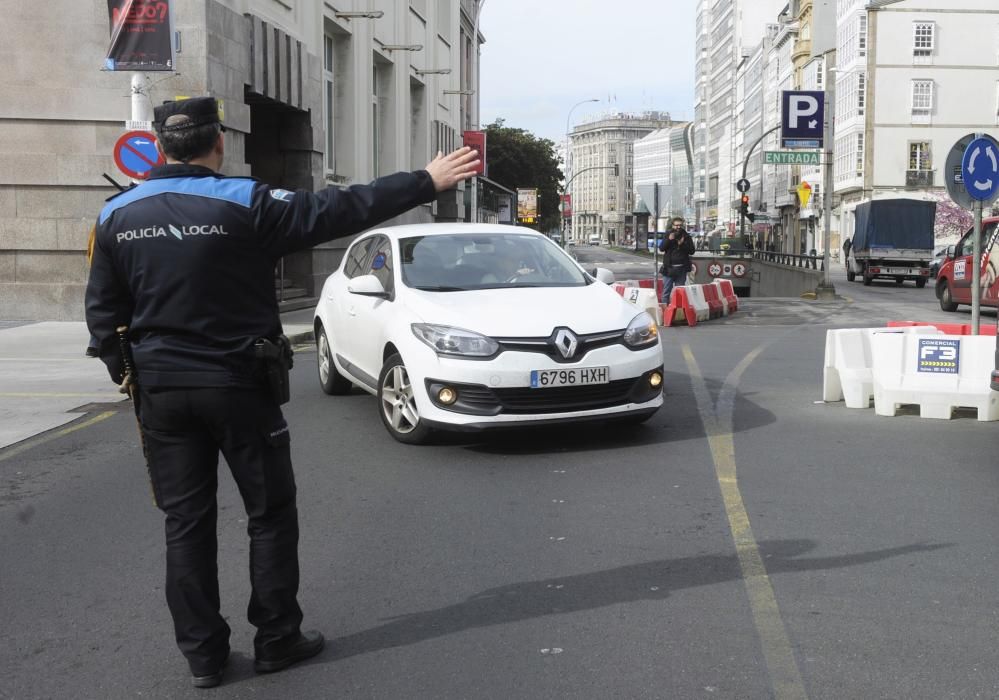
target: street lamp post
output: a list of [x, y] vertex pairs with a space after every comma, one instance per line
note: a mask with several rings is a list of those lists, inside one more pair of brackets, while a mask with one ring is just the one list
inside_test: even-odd
[[838, 69], [829, 66], [832, 52], [827, 52], [824, 57], [823, 66], [825, 73], [824, 79], [825, 99], [824, 147], [823, 196], [823, 281], [816, 289], [816, 298], [822, 300], [835, 300], [835, 288], [831, 279], [831, 227], [833, 203], [834, 181], [835, 135], [835, 83], [832, 77], [839, 74]]
[[[576, 103], [568, 112], [566, 124], [566, 148], [567, 171], [565, 175], [567, 182], [565, 189], [569, 195], [572, 202], [572, 224], [571, 229], [573, 237], [577, 236], [575, 223], [576, 215], [575, 198], [573, 192], [569, 190], [568, 184], [572, 181], [572, 150], [570, 134], [570, 123], [572, 112], [578, 107], [583, 104], [599, 102], [599, 99], [593, 98], [589, 98]], [[563, 231], [563, 246], [565, 236]]]
[[[481, 10], [486, 0], [478, 0], [475, 5], [473, 27], [473, 65], [470, 71], [472, 83], [472, 94], [470, 108], [473, 116], [472, 123], [472, 130], [479, 131], [479, 54], [478, 29]], [[478, 177], [474, 175], [471, 177], [470, 216], [470, 223], [478, 223]]]

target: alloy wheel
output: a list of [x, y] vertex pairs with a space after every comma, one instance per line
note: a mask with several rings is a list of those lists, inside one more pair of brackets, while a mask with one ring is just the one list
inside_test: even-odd
[[382, 409], [387, 421], [394, 430], [402, 434], [411, 433], [418, 425], [420, 420], [411, 384], [405, 366], [401, 365], [394, 365], [384, 376], [381, 394]]

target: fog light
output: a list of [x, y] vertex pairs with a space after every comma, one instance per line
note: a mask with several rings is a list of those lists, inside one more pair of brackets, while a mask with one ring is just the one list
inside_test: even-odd
[[454, 403], [457, 399], [457, 392], [453, 389], [449, 387], [444, 387], [438, 391], [438, 399], [441, 404], [450, 405]]
[[661, 372], [655, 371], [649, 376], [649, 380], [650, 384], [653, 388], [658, 388], [662, 383], [663, 378]]

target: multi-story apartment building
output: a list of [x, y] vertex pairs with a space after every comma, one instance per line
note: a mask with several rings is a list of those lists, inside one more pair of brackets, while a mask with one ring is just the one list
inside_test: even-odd
[[946, 176], [942, 164], [954, 143], [967, 133], [999, 131], [999, 7], [993, 0], [839, 0], [837, 9], [838, 49], [836, 84], [835, 192], [842, 200], [842, 234], [851, 238], [853, 231], [853, 210], [860, 201], [884, 197], [945, 198]]
[[576, 241], [586, 241], [597, 235], [604, 244], [616, 244], [632, 238], [635, 230], [633, 217], [634, 197], [633, 170], [633, 143], [652, 132], [672, 126], [672, 121], [668, 113], [652, 111], [639, 114], [617, 113], [604, 115], [594, 121], [582, 123], [574, 127], [570, 135], [571, 162], [574, 174], [570, 189], [573, 196], [573, 212], [572, 235]]
[[756, 223], [744, 222], [745, 232], [756, 232], [755, 240], [763, 244], [768, 239], [770, 231], [767, 202], [774, 198], [765, 196], [764, 173], [761, 139], [766, 131], [773, 126], [777, 108], [774, 103], [772, 91], [776, 88], [767, 82], [767, 67], [772, 41], [777, 31], [777, 24], [768, 26], [766, 34], [750, 55], [741, 62], [737, 79], [738, 105], [736, 115], [736, 151], [735, 164], [737, 177], [742, 178], [742, 167], [745, 166], [745, 176], [749, 183], [750, 210], [755, 213]]
[[[176, 45], [175, 71], [149, 74], [139, 82], [138, 104], [148, 120], [154, 104], [183, 95], [211, 95], [223, 99], [226, 128], [226, 174], [254, 176], [286, 189], [310, 189], [361, 182], [398, 170], [424, 167], [433, 152], [460, 144], [462, 130], [477, 121], [477, 56], [482, 37], [473, 30], [480, 0], [341, 0], [334, 5], [319, 0], [175, 0], [171, 3]], [[0, 75], [5, 98], [0, 106], [0, 318], [82, 319], [88, 232], [105, 199], [115, 192], [101, 175], [108, 173], [123, 181], [112, 161], [112, 147], [132, 115], [130, 74], [101, 71], [110, 33], [107, 14], [94, 14], [96, 3], [51, 4], [44, 13], [33, 3], [13, 3], [0, 24], [0, 62], [13, 68]], [[293, 283], [312, 293], [338, 262], [345, 243], [341, 241], [286, 258], [283, 270]], [[400, 218], [403, 222], [464, 218], [463, 193], [453, 192]]]
[[695, 202], [698, 221], [707, 229], [720, 225], [731, 225], [735, 221], [733, 206], [736, 139], [735, 120], [738, 90], [736, 77], [739, 66], [761, 41], [766, 27], [786, 4], [786, 0], [699, 0], [696, 15], [695, 117], [694, 140]]
[[[689, 226], [693, 226], [691, 141], [692, 124], [688, 122], [675, 122], [672, 126], [654, 131], [634, 143], [633, 170], [634, 201], [637, 207], [643, 200], [641, 193], [657, 182], [660, 187], [658, 231], [665, 230], [667, 220], [675, 216], [683, 217]], [[646, 209], [652, 212], [655, 208], [653, 202], [644, 202]]]
[[[739, 86], [741, 103], [737, 115], [737, 168], [745, 162], [747, 179], [751, 182], [750, 209], [756, 214], [756, 222], [751, 228], [756, 244], [798, 254], [822, 248], [821, 221], [822, 165], [764, 165], [764, 153], [769, 150], [781, 150], [779, 133], [781, 93], [787, 90], [823, 91], [826, 83], [828, 67], [835, 61], [834, 21], [829, 4], [823, 0], [817, 4], [810, 0], [793, 0], [766, 26], [764, 39], [752, 54], [740, 65]], [[812, 195], [806, 204], [798, 196], [798, 185], [805, 181], [812, 187]], [[763, 140], [746, 160], [748, 153], [762, 137]]]

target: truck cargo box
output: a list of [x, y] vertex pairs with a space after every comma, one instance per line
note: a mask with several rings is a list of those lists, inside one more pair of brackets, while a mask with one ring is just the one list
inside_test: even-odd
[[885, 199], [865, 202], [858, 205], [855, 210], [856, 226], [852, 244], [854, 251], [904, 249], [933, 250], [936, 202], [907, 199]]

